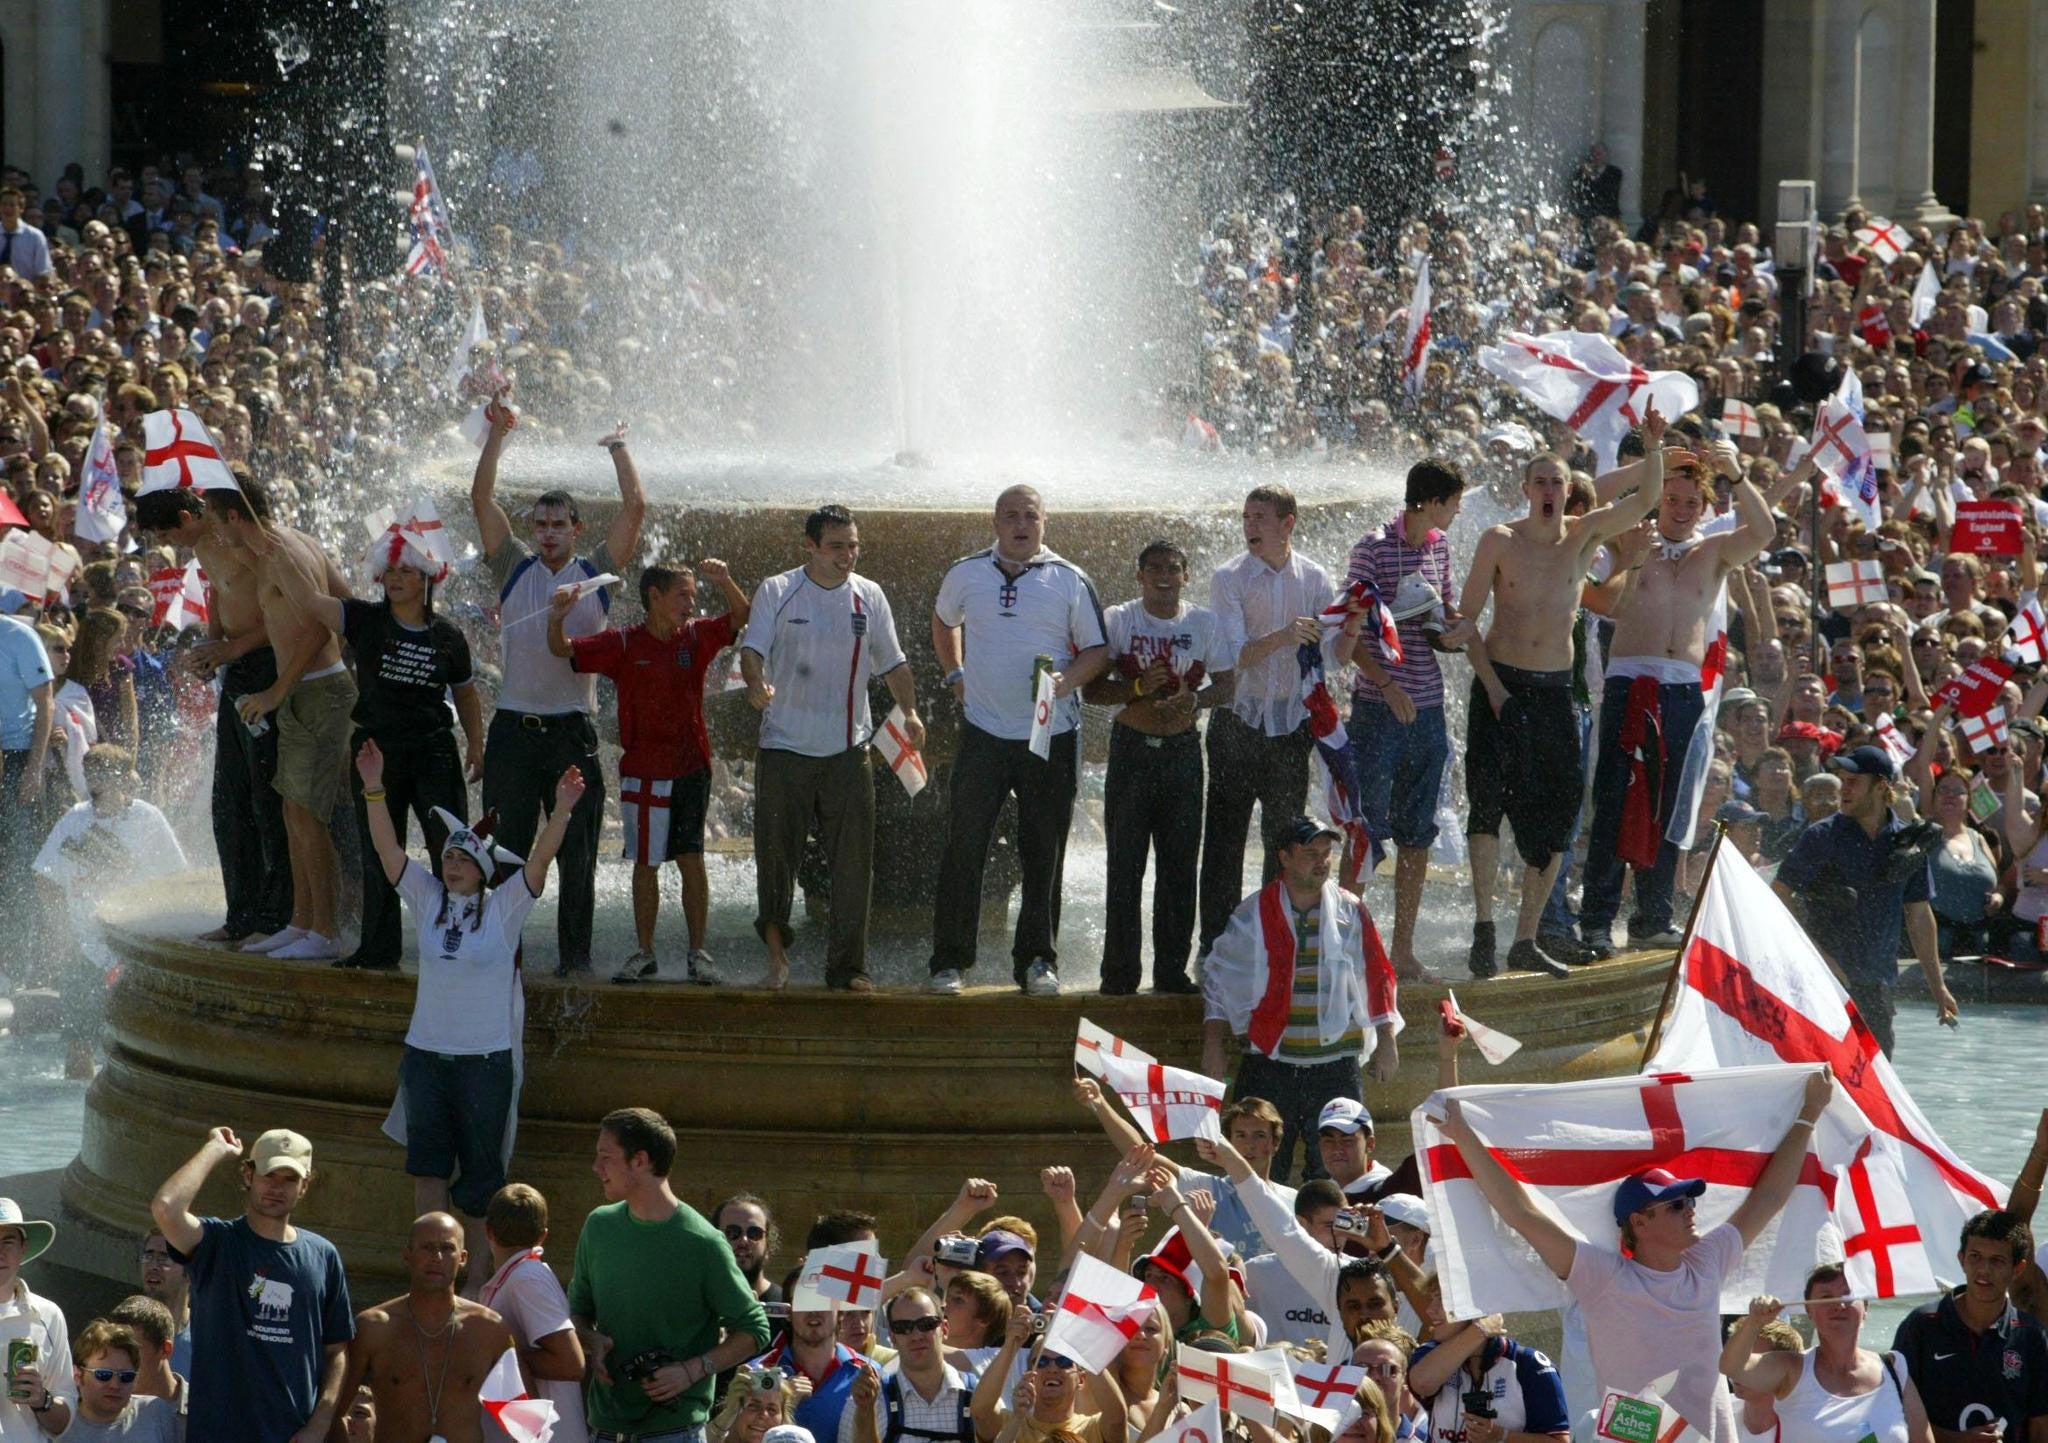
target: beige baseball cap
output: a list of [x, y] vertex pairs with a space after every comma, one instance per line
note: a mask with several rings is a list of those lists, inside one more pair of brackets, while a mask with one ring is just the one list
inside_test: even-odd
[[287, 1129], [272, 1129], [258, 1137], [251, 1150], [250, 1158], [255, 1172], [260, 1175], [281, 1168], [293, 1169], [303, 1178], [310, 1176], [312, 1169], [312, 1144], [304, 1136]]

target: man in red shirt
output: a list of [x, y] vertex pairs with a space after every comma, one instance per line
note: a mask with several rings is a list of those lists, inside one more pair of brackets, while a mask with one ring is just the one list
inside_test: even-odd
[[[706, 558], [696, 568], [649, 565], [638, 582], [646, 622], [569, 639], [563, 621], [578, 596], [574, 585], [555, 591], [548, 621], [548, 646], [555, 655], [569, 658], [574, 671], [606, 676], [616, 684], [622, 756], [620, 763], [620, 799], [627, 859], [633, 862], [632, 893], [638, 949], [612, 977], [619, 984], [651, 979], [659, 972], [654, 947], [661, 864], [673, 857], [680, 871], [689, 943], [687, 980], [709, 986], [719, 981], [704, 947], [709, 891], [703, 856], [703, 832], [710, 791], [710, 748], [703, 715], [704, 678], [717, 654], [735, 642], [747, 620], [751, 603], [721, 560]], [[730, 610], [719, 616], [695, 617], [699, 575], [723, 592]]]

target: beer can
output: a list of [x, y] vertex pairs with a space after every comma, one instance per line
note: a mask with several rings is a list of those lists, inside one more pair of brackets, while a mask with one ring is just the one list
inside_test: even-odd
[[1030, 704], [1035, 708], [1037, 701], [1039, 686], [1039, 678], [1042, 674], [1050, 672], [1054, 669], [1054, 658], [1048, 654], [1039, 654], [1034, 659], [1031, 681]]
[[9, 1339], [7, 1347], [7, 1380], [10, 1387], [22, 1372], [35, 1366], [38, 1355], [36, 1344], [30, 1338], [22, 1337]]

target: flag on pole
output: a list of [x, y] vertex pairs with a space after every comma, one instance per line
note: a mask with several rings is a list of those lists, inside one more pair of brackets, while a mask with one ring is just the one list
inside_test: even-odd
[[1280, 1375], [1292, 1382], [1292, 1373], [1283, 1365], [1277, 1371], [1262, 1355], [1213, 1353], [1184, 1343], [1177, 1346], [1176, 1378], [1180, 1397], [1189, 1401], [1213, 1403], [1223, 1412], [1270, 1425], [1276, 1421], [1276, 1404], [1281, 1400]]
[[1301, 1358], [1290, 1358], [1289, 1365], [1297, 1394], [1305, 1405], [1320, 1408], [1340, 1408], [1355, 1396], [1357, 1388], [1368, 1376], [1365, 1368], [1342, 1362], [1319, 1362]]
[[559, 1414], [553, 1402], [530, 1397], [526, 1392], [515, 1352], [507, 1348], [480, 1386], [479, 1399], [485, 1410], [514, 1443], [549, 1443]]
[[1671, 419], [1699, 407], [1698, 385], [1686, 373], [1675, 371], [1648, 372], [1630, 362], [1606, 336], [1566, 330], [1538, 336], [1510, 332], [1500, 345], [1479, 350], [1481, 367], [1517, 389], [1543, 412], [1565, 422], [1594, 447], [1600, 472], [1614, 470], [1619, 444], [1630, 428], [1642, 422], [1652, 402], [1659, 414]]
[[[1854, 1292], [1887, 1296], [1928, 1292], [1960, 1281], [1953, 1252], [1964, 1222], [1980, 1210], [2005, 1206], [2006, 1188], [1963, 1161], [1939, 1136], [1908, 1092], [1814, 945], [1770, 887], [1732, 847], [1719, 847], [1702, 896], [1674, 999], [1647, 1067], [1652, 1074], [1725, 1068], [1747, 1073], [1768, 1062], [1832, 1064], [1839, 1098], [1852, 1104], [1871, 1129], [1868, 1148], [1859, 1143], [1834, 1206]], [[1737, 1311], [1743, 1300], [1728, 1294], [1723, 1310]]]
[[[1102, 1373], [1112, 1366], [1129, 1341], [1135, 1337], [1159, 1304], [1156, 1292], [1133, 1275], [1121, 1271], [1088, 1254], [1080, 1254], [1068, 1272], [1066, 1286], [1054, 1307], [1043, 1340], [1042, 1349], [1071, 1359], [1089, 1372]], [[1208, 1443], [1222, 1443], [1219, 1434]]]
[[1499, 1065], [1520, 1050], [1522, 1043], [1511, 1036], [1480, 1023], [1462, 1012], [1454, 993], [1447, 988], [1445, 1001], [1441, 1004], [1462, 1026], [1485, 1061], [1491, 1065]]
[[1958, 729], [1973, 752], [1984, 752], [2008, 742], [2010, 734], [2005, 709], [1999, 706], [1994, 706], [1979, 714], [1961, 717], [1958, 722]]
[[1416, 263], [1416, 280], [1407, 312], [1401, 367], [1401, 387], [1411, 401], [1419, 400], [1423, 389], [1431, 340], [1431, 306], [1430, 259], [1427, 253], [1421, 253]]
[[173, 489], [240, 489], [215, 441], [197, 416], [188, 409], [179, 408], [149, 413], [144, 418], [145, 451], [143, 479], [137, 496]]
[[475, 348], [489, 340], [489, 332], [479, 292], [473, 299], [471, 315], [459, 339], [458, 344], [442, 376], [444, 390], [451, 396], [459, 393], [463, 382], [471, 373], [475, 363]]
[[2009, 657], [2017, 657], [2021, 664], [2037, 665], [2048, 655], [2048, 620], [2037, 595], [2029, 594], [2024, 604], [2014, 617], [2004, 637], [2006, 652]]
[[1043, 760], [1049, 760], [1055, 706], [1053, 672], [1050, 668], [1043, 668], [1036, 673], [1033, 716], [1028, 741], [1028, 750]]
[[80, 540], [103, 543], [116, 541], [126, 524], [127, 516], [115, 457], [113, 430], [102, 420], [97, 426], [83, 464], [78, 501], [73, 522], [73, 530]]
[[1193, 1071], [1167, 1066], [1149, 1058], [1143, 1061], [1097, 1049], [1096, 1056], [1105, 1085], [1121, 1099], [1142, 1133], [1154, 1144], [1199, 1136], [1214, 1136], [1228, 1084]]
[[901, 705], [893, 705], [881, 726], [874, 732], [873, 743], [887, 765], [910, 797], [915, 797], [928, 785], [928, 772], [921, 751], [912, 745], [905, 727], [907, 719]]
[[880, 1300], [882, 1286], [887, 1276], [887, 1263], [879, 1256], [872, 1240], [811, 1249], [801, 1269], [799, 1289], [807, 1288], [823, 1299], [859, 1311], [869, 1311]]
[[[1463, 1157], [1434, 1121], [1445, 1097], [1456, 1097], [1476, 1134], [1571, 1232], [1611, 1251], [1620, 1241], [1612, 1209], [1616, 1187], [1628, 1176], [1653, 1166], [1709, 1184], [1697, 1204], [1701, 1235], [1724, 1223], [1746, 1196], [1801, 1109], [1812, 1066], [1742, 1066], [1555, 1084], [1514, 1084], [1456, 1088], [1425, 1100], [1411, 1116], [1448, 1316], [1556, 1308], [1568, 1299], [1566, 1289], [1519, 1236], [1502, 1225], [1474, 1183]], [[1838, 1171], [1848, 1166], [1871, 1129], [1840, 1090], [1807, 1142], [1807, 1159], [1783, 1213], [1722, 1280], [1722, 1312], [1742, 1312], [1754, 1294], [1800, 1297], [1805, 1274], [1820, 1258], [1842, 1256], [1841, 1234], [1831, 1215]]]
[[434, 173], [426, 146], [423, 141], [415, 150], [416, 170], [409, 215], [415, 242], [405, 264], [406, 275], [425, 275], [444, 280], [449, 276], [449, 256], [454, 240], [448, 209]]
[[1828, 562], [1825, 568], [1828, 605], [1836, 611], [1852, 610], [1865, 605], [1883, 603], [1889, 596], [1882, 563], [1875, 559]]
[[1909, 322], [1915, 330], [1919, 330], [1937, 306], [1941, 292], [1941, 284], [1936, 264], [1932, 259], [1923, 264], [1912, 294]]
[[1883, 264], [1889, 265], [1901, 257], [1909, 247], [1911, 239], [1901, 228], [1885, 218], [1872, 216], [1867, 225], [1859, 228], [1854, 232], [1855, 238], [1871, 250]]
[[1134, 1063], [1150, 1065], [1157, 1060], [1110, 1031], [1092, 1022], [1084, 1016], [1079, 1021], [1074, 1053], [1074, 1064], [1098, 1078], [1106, 1075], [1100, 1059], [1103, 1054], [1128, 1060]]
[[1875, 731], [1884, 749], [1892, 759], [1895, 768], [1902, 769], [1916, 754], [1916, 746], [1897, 726], [1891, 712], [1881, 712], [1875, 724]]
[[1753, 406], [1746, 401], [1730, 398], [1724, 400], [1721, 416], [1722, 427], [1729, 436], [1738, 439], [1761, 439], [1762, 434], [1760, 421]]

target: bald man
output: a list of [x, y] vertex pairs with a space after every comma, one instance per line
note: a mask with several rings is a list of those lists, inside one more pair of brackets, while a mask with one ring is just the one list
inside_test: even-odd
[[449, 1443], [483, 1443], [485, 1432], [478, 1391], [488, 1373], [515, 1340], [495, 1311], [456, 1295], [467, 1261], [461, 1225], [450, 1213], [432, 1212], [417, 1218], [402, 1256], [409, 1275], [409, 1293], [359, 1312], [340, 1397], [354, 1398], [359, 1387], [367, 1384], [373, 1397], [379, 1443], [424, 1443], [437, 1438]]

